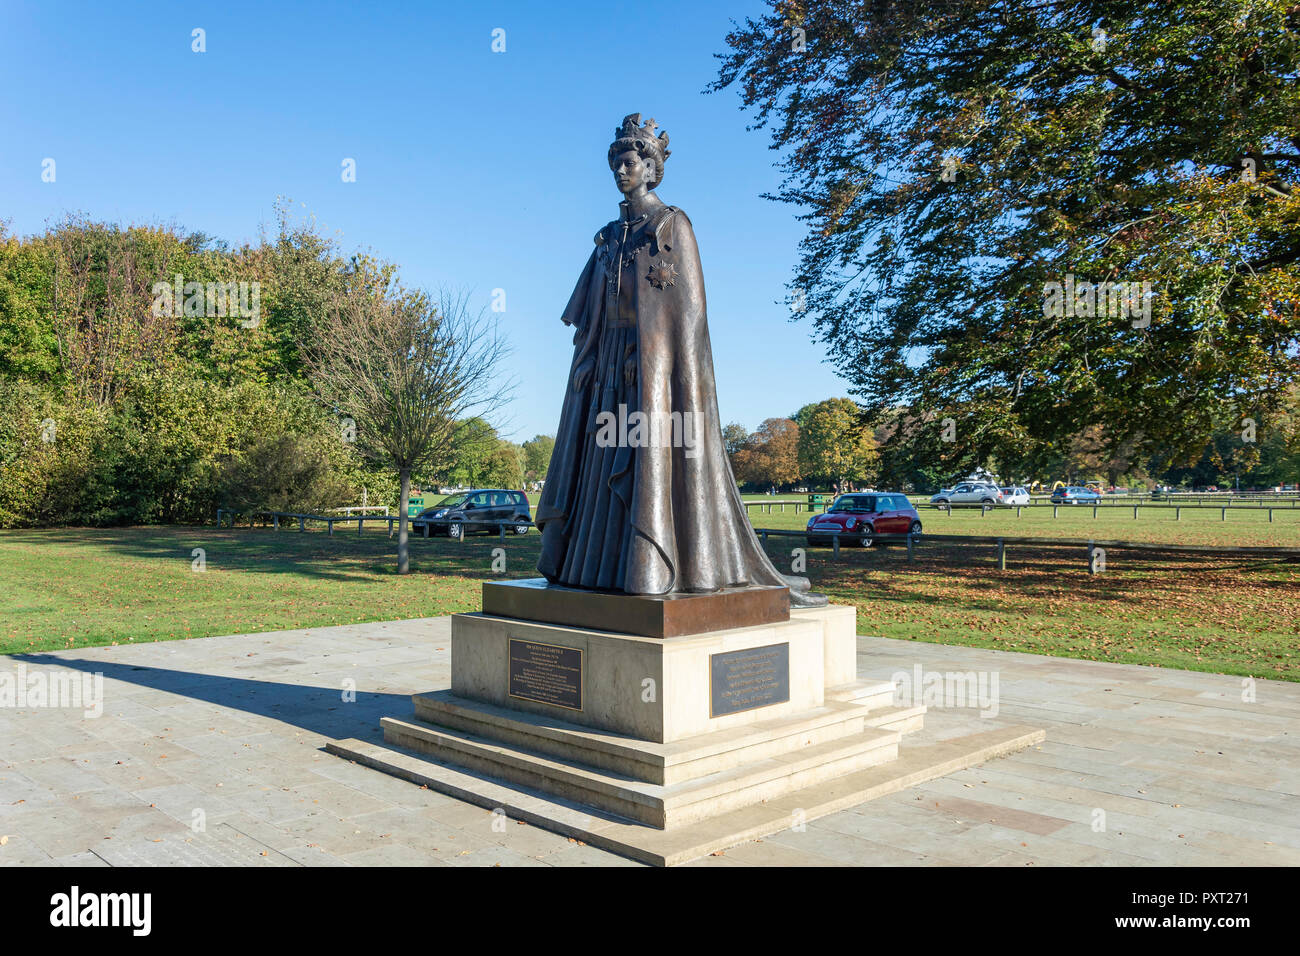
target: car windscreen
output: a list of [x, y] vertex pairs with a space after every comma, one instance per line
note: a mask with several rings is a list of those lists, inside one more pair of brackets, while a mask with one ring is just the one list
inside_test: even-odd
[[830, 510], [832, 512], [860, 512], [869, 513], [875, 510], [875, 496], [843, 496], [835, 501]]
[[446, 497], [433, 507], [440, 508], [446, 508], [461, 507], [468, 500], [468, 495], [464, 494], [457, 494]]

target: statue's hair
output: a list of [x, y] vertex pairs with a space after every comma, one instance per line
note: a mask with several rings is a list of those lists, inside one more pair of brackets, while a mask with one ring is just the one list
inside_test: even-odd
[[616, 129], [614, 142], [609, 147], [607, 159], [612, 170], [615, 157], [622, 152], [634, 151], [644, 158], [653, 159], [655, 166], [655, 178], [648, 188], [655, 189], [662, 181], [665, 170], [665, 163], [671, 152], [668, 148], [669, 138], [667, 133], [654, 134], [656, 123], [652, 117], [643, 127], [641, 123], [641, 113], [625, 116], [620, 127]]

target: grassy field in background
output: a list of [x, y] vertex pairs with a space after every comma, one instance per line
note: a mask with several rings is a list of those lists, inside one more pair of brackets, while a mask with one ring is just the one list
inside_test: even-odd
[[[394, 574], [394, 544], [382, 531], [320, 532], [170, 528], [66, 529], [0, 532], [0, 652], [11, 653], [431, 616], [478, 608], [481, 580], [490, 577], [494, 538], [412, 540], [412, 575]], [[1062, 548], [1013, 548], [1006, 572], [994, 569], [992, 548], [929, 544], [910, 565], [904, 547], [845, 548], [837, 562], [828, 549], [806, 549], [808, 575], [834, 602], [856, 605], [861, 634], [1294, 680], [1300, 679], [1300, 565], [1268, 560], [1111, 553], [1105, 575], [1089, 576], [1080, 555], [1063, 556]], [[533, 576], [539, 538], [536, 534], [506, 540], [507, 577]], [[959, 515], [942, 521], [980, 533], [990, 522], [1016, 521], [1014, 516]], [[790, 570], [795, 540], [772, 538], [767, 548], [777, 566]], [[193, 548], [205, 549], [206, 572], [192, 571]], [[1181, 534], [1200, 534], [1185, 515]], [[772, 527], [766, 514], [755, 523]]]
[[[999, 508], [983, 513], [977, 508], [956, 508], [949, 513], [923, 505], [916, 506], [925, 531], [937, 534], [1113, 540], [1153, 543], [1223, 546], [1300, 547], [1300, 508], [1276, 508], [1271, 524], [1266, 511], [1250, 507], [1230, 507], [1222, 521], [1220, 509], [1183, 507], [1178, 521], [1172, 508], [1162, 506], [1140, 507], [1136, 520], [1130, 507], [1108, 505], [1098, 508], [1096, 519], [1090, 506], [1061, 506], [1055, 519], [1051, 506], [1024, 508], [1018, 518], [1014, 508]], [[803, 531], [810, 515], [803, 509], [797, 516], [788, 504], [783, 514], [777, 506], [770, 514], [755, 507], [749, 508], [751, 522], [757, 527]]]

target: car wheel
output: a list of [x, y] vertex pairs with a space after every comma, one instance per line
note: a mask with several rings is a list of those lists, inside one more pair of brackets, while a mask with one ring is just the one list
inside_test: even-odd
[[914, 535], [922, 533], [922, 523], [918, 520], [913, 520], [907, 532]]
[[874, 540], [874, 531], [872, 527], [865, 525], [858, 539], [858, 543], [860, 547], [867, 548], [872, 547]]
[[981, 503], [987, 505], [992, 505], [996, 503], [993, 498], [984, 497], [986, 498], [981, 499]]
[[950, 507], [950, 503], [948, 499], [938, 499], [934, 504], [937, 509], [944, 510]]
[[464, 525], [459, 522], [451, 522], [448, 526], [447, 533], [450, 538], [462, 539], [464, 535]]
[[516, 535], [526, 535], [531, 527], [526, 524], [518, 524], [513, 527], [513, 533]]
[[827, 545], [825, 539], [815, 538], [810, 536], [805, 539], [808, 547], [819, 547]]

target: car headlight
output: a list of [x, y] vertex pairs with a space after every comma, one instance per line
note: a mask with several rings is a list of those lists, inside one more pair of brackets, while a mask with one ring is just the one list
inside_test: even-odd
[[856, 519], [850, 518], [846, 521], [845, 526], [847, 530], [852, 530], [856, 525]]
[[443, 517], [447, 513], [446, 509], [442, 509], [435, 512], [431, 517], [438, 518]]

